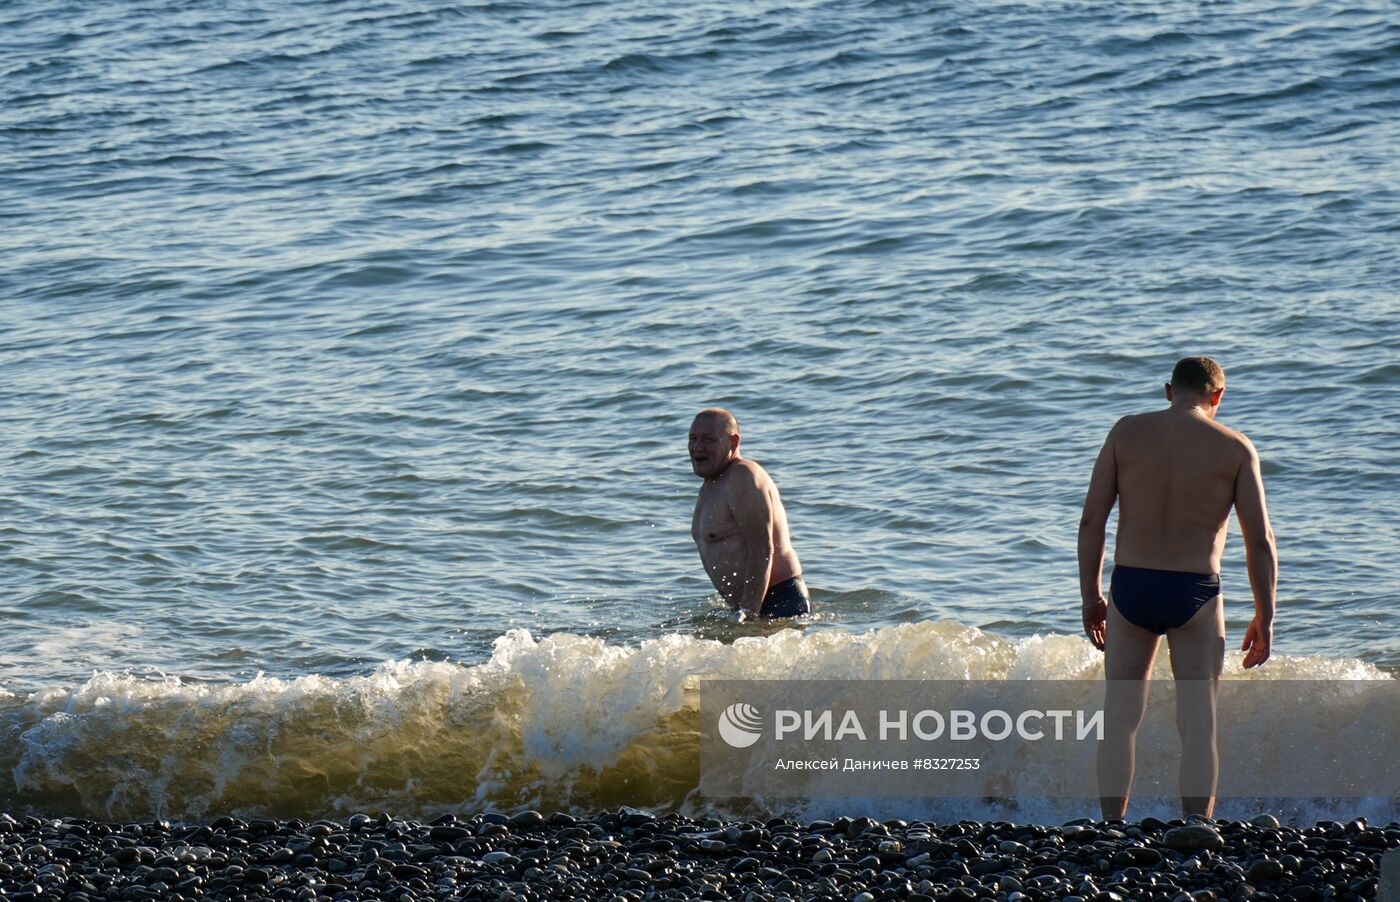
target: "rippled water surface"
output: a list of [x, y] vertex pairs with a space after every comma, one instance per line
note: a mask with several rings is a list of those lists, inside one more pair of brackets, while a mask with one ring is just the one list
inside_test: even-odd
[[[1186, 352], [1215, 355], [1230, 376], [1220, 420], [1250, 433], [1262, 453], [1282, 562], [1277, 651], [1396, 666], [1400, 343], [1400, 26], [1389, 3], [597, 2], [73, 3], [19, 1], [0, 7], [0, 474], [0, 683], [15, 692], [80, 683], [94, 670], [241, 682], [255, 675], [356, 677], [391, 659], [483, 662], [506, 629], [595, 635], [614, 649], [673, 634], [725, 639], [751, 633], [716, 609], [687, 533], [695, 484], [683, 452], [690, 414], [715, 402], [739, 413], [747, 451], [778, 479], [820, 615], [811, 632], [947, 619], [1012, 639], [1078, 632], [1075, 524], [1092, 457], [1116, 416], [1157, 406], [1172, 362]], [[1251, 613], [1238, 536], [1223, 573], [1234, 643]]]

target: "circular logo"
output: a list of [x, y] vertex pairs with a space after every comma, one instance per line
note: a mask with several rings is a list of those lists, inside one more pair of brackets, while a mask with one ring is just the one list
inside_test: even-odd
[[759, 710], [747, 703], [735, 703], [722, 711], [718, 721], [718, 728], [721, 738], [733, 748], [746, 748], [752, 745], [761, 737], [762, 719]]

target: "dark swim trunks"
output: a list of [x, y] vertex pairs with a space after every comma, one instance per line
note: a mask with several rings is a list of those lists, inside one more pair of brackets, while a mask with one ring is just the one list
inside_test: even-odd
[[1221, 594], [1219, 575], [1133, 567], [1115, 564], [1111, 575], [1110, 588], [1113, 603], [1125, 619], [1136, 625], [1159, 635], [1185, 625], [1203, 605]]
[[760, 610], [760, 616], [767, 618], [789, 618], [811, 613], [810, 597], [802, 577], [798, 575], [770, 587], [764, 598]]

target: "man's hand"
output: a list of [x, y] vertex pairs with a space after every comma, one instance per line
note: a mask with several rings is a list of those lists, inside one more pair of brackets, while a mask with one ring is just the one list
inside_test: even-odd
[[1100, 594], [1091, 600], [1087, 599], [1082, 603], [1082, 615], [1084, 631], [1094, 646], [1101, 651], [1105, 648], [1106, 623], [1107, 615], [1107, 603], [1103, 596]]
[[1247, 652], [1242, 665], [1247, 669], [1257, 666], [1265, 662], [1270, 656], [1272, 641], [1272, 623], [1263, 621], [1257, 615], [1252, 621], [1245, 634], [1241, 650]]

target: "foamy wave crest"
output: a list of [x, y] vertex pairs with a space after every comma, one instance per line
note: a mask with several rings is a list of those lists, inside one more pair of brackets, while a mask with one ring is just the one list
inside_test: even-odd
[[[252, 816], [308, 817], [377, 810], [422, 814], [524, 808], [590, 811], [622, 805], [683, 810], [706, 806], [697, 796], [699, 679], [1092, 679], [1101, 677], [1101, 657], [1083, 638], [1053, 635], [1012, 641], [952, 622], [906, 624], [857, 634], [837, 629], [780, 632], [726, 643], [672, 633], [631, 647], [564, 633], [537, 639], [517, 629], [498, 638], [490, 661], [473, 665], [404, 661], [385, 663], [368, 675], [340, 680], [312, 675], [290, 680], [259, 677], [246, 683], [213, 685], [100, 673], [76, 689], [50, 689], [22, 696], [0, 690], [0, 761], [14, 776], [0, 793], [0, 806], [47, 813], [130, 819], [158, 816], [192, 820], [224, 813]], [[1250, 679], [1384, 679], [1387, 675], [1361, 662], [1279, 656]], [[1240, 672], [1237, 654], [1228, 668]]]

